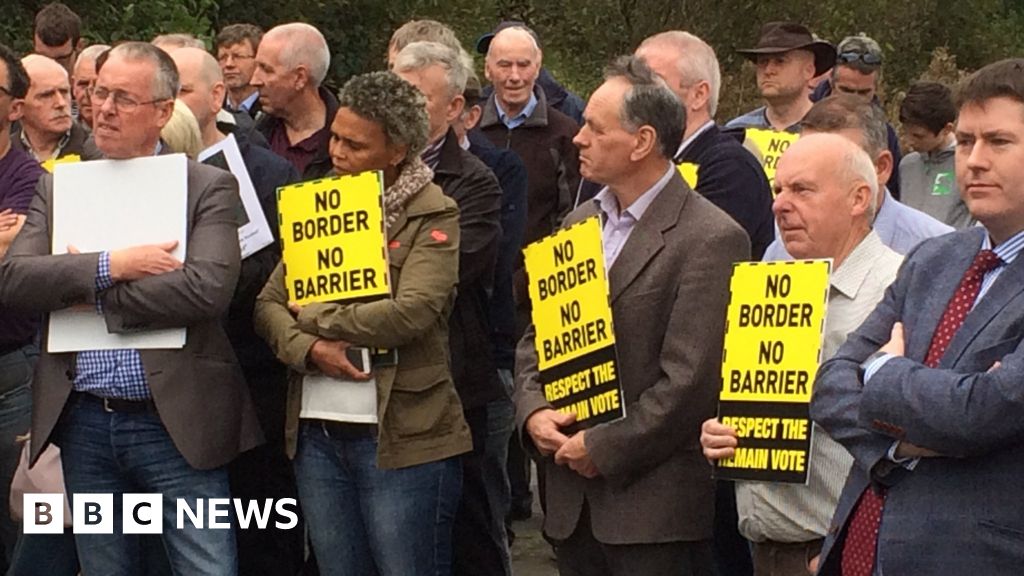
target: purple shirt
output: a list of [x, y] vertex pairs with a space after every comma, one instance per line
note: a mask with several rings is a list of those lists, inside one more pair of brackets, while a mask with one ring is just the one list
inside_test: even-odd
[[[17, 214], [26, 215], [34, 195], [36, 185], [40, 177], [45, 173], [42, 167], [29, 155], [23, 151], [12, 148], [0, 160], [0, 211], [11, 209]], [[5, 353], [32, 342], [38, 329], [38, 320], [37, 316], [18, 313], [0, 308], [0, 353]]]

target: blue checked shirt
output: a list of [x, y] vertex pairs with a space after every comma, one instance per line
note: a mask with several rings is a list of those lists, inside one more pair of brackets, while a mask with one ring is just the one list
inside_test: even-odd
[[[131, 400], [145, 400], [151, 397], [139, 351], [134, 349], [122, 349], [120, 350], [100, 350], [82, 351], [78, 353], [76, 363], [76, 374], [73, 385], [74, 391], [87, 392], [101, 397]], [[97, 295], [97, 312], [102, 314], [102, 307], [98, 294], [115, 284], [110, 276], [110, 256], [108, 251], [100, 254], [95, 283]]]

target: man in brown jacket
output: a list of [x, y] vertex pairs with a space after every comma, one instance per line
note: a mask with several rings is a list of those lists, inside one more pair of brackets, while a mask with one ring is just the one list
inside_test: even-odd
[[700, 453], [700, 423], [715, 413], [729, 280], [733, 262], [749, 258], [749, 239], [730, 217], [688, 187], [671, 162], [682, 138], [683, 111], [676, 97], [640, 60], [626, 56], [610, 69], [606, 81], [593, 95], [585, 112], [586, 124], [576, 139], [584, 177], [608, 184], [592, 201], [582, 205], [566, 218], [566, 226], [594, 215], [602, 215], [604, 248], [626, 417], [569, 435], [563, 431], [574, 419], [553, 409], [545, 398], [538, 372], [533, 327], [529, 328], [518, 348], [516, 404], [519, 429], [529, 448], [542, 454], [547, 483], [546, 536], [556, 541], [560, 573], [564, 576], [704, 575], [712, 572], [711, 542], [714, 503], [711, 469]]
[[[187, 339], [182, 349], [87, 350], [74, 353], [41, 353], [34, 376], [31, 458], [33, 464], [50, 441], [60, 446], [68, 493], [114, 493], [112, 534], [75, 534], [83, 573], [128, 576], [142, 573], [139, 535], [123, 533], [122, 495], [128, 493], [163, 493], [163, 541], [176, 574], [232, 576], [237, 573], [234, 530], [202, 530], [186, 521], [183, 529], [175, 529], [176, 498], [184, 498], [193, 509], [211, 498], [230, 497], [226, 463], [262, 441], [253, 405], [220, 320], [232, 298], [240, 264], [236, 217], [240, 209], [236, 181], [226, 172], [189, 162], [187, 169], [187, 257], [182, 263], [170, 255], [174, 242], [94, 253], [51, 255], [53, 182], [48, 176], [41, 181], [24, 225], [0, 267], [0, 306], [44, 313], [79, 305], [99, 306], [110, 333], [187, 327]], [[112, 161], [150, 156], [159, 148], [159, 132], [169, 119], [178, 87], [177, 69], [166, 53], [148, 44], [132, 42], [115, 47], [99, 73], [93, 94], [97, 146]]]

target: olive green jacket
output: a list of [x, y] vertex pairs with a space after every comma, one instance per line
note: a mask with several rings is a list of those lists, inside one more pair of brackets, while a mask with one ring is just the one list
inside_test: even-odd
[[398, 366], [373, 368], [378, 398], [378, 441], [377, 464], [380, 468], [394, 469], [435, 461], [472, 450], [472, 440], [450, 375], [447, 322], [458, 277], [459, 215], [455, 202], [445, 196], [437, 186], [430, 183], [408, 201], [404, 211], [387, 232], [393, 298], [366, 303], [344, 304], [309, 304], [296, 318], [288, 311], [283, 269], [279, 264], [256, 301], [255, 328], [290, 370], [285, 437], [288, 456], [294, 458], [297, 444], [303, 375], [315, 370], [307, 357], [313, 342], [319, 338], [344, 341], [363, 346], [398, 349]]

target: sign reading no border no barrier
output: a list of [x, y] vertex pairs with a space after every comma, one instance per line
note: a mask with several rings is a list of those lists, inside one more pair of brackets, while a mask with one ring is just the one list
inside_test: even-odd
[[279, 222], [286, 285], [289, 300], [301, 304], [316, 302], [350, 302], [374, 300], [391, 295], [383, 214], [383, 178], [381, 172], [367, 172], [356, 175], [336, 177], [291, 185], [278, 189]]
[[746, 262], [736, 264], [733, 271], [724, 345], [719, 415], [720, 422], [736, 429], [739, 440], [734, 458], [717, 461], [714, 471], [716, 478], [797, 483], [806, 483], [813, 428], [808, 413], [813, 384], [820, 361], [832, 260], [805, 260], [790, 262]]
[[577, 424], [569, 430], [586, 428], [626, 416], [620, 381], [608, 282], [604, 262], [600, 220], [594, 216], [528, 246], [524, 250], [532, 309], [539, 374], [547, 401], [558, 411], [575, 413]]

